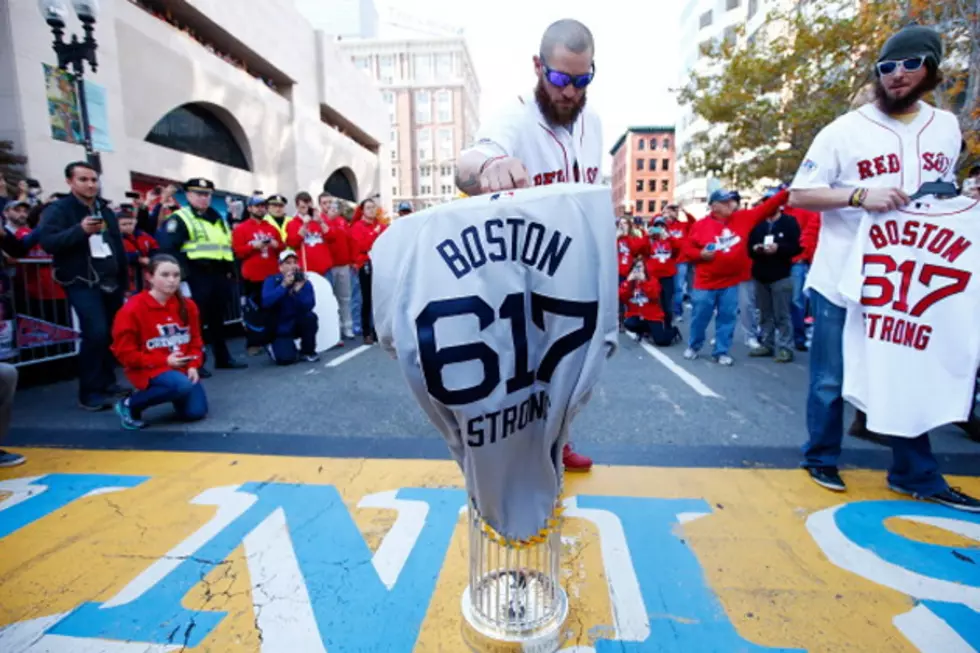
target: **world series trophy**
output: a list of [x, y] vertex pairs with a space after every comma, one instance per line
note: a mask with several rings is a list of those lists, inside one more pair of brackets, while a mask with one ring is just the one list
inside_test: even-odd
[[469, 553], [469, 583], [462, 596], [463, 638], [468, 647], [476, 653], [518, 652], [527, 653], [555, 653], [563, 642], [563, 629], [569, 610], [567, 596], [559, 581], [562, 517], [560, 504], [539, 534], [523, 541], [509, 540], [500, 536], [482, 519], [470, 497], [467, 514]]

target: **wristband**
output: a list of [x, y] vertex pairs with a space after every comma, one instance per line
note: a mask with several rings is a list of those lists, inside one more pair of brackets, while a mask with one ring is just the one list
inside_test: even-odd
[[859, 188], [854, 190], [849, 199], [848, 205], [857, 208], [862, 207], [868, 193], [868, 189]]
[[494, 161], [502, 159], [507, 158], [506, 156], [495, 156], [497, 157], [492, 157], [485, 160], [479, 169], [478, 174], [482, 174], [488, 165]]

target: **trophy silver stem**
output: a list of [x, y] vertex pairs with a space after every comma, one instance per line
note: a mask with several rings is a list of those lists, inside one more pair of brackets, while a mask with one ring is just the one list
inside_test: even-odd
[[563, 627], [568, 615], [568, 599], [559, 582], [559, 560], [561, 549], [560, 526], [551, 531], [542, 542], [516, 548], [503, 545], [486, 532], [483, 521], [470, 504], [468, 512], [469, 558], [469, 584], [462, 596], [463, 638], [469, 648], [477, 653], [518, 651], [524, 653], [556, 653], [564, 640]]

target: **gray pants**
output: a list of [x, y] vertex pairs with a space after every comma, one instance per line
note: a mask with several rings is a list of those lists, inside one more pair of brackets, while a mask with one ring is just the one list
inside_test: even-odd
[[352, 291], [351, 274], [351, 266], [338, 266], [331, 269], [333, 280], [333, 289], [338, 302], [339, 319], [342, 333], [345, 337], [352, 332], [353, 326], [353, 322], [351, 310], [351, 295]]
[[780, 350], [792, 350], [794, 343], [791, 310], [793, 291], [793, 281], [791, 276], [769, 284], [754, 281], [756, 303], [760, 313], [760, 343], [764, 346]]
[[14, 400], [18, 379], [18, 369], [14, 366], [7, 363], [0, 363], [0, 443], [5, 438], [8, 432], [12, 418], [12, 413]]
[[755, 289], [756, 283], [754, 280], [739, 284], [739, 322], [745, 334], [745, 340], [758, 336], [759, 318], [759, 310]]

